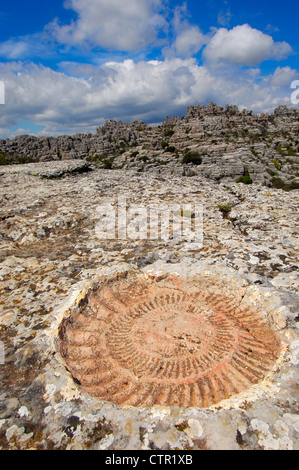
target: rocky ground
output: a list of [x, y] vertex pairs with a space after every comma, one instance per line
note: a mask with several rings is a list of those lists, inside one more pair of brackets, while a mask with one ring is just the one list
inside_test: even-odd
[[[299, 448], [298, 384], [298, 204], [298, 190], [287, 191], [268, 186], [257, 176], [251, 184], [236, 183], [234, 178], [207, 178], [196, 170], [203, 165], [180, 165], [170, 172], [166, 165], [153, 166], [154, 170], [144, 171], [141, 158], [142, 167], [128, 165], [113, 171], [83, 160], [40, 163], [24, 165], [5, 165], [0, 168], [0, 337], [4, 355], [0, 369], [0, 448], [5, 449], [107, 449], [111, 450], [166, 449], [266, 449], [294, 450]], [[185, 273], [189, 276], [198, 269], [213, 272], [218, 279], [229, 284], [232, 293], [241, 291], [251, 304], [264, 305], [285, 347], [271, 376], [245, 393], [208, 408], [181, 408], [176, 406], [124, 407], [96, 399], [84, 393], [66, 368], [59, 354], [56, 341], [59, 324], [71, 305], [79, 301], [95, 281], [115, 277], [117, 272], [134, 270], [152, 277], [162, 271]], [[155, 240], [100, 240], [95, 229], [99, 222], [97, 207], [106, 203], [116, 208], [119, 196], [125, 197], [128, 205], [135, 203], [156, 206], [163, 204], [201, 204], [203, 208], [203, 245], [197, 246], [185, 239]], [[254, 162], [250, 175], [260, 175]], [[124, 162], [132, 149], [118, 156]], [[280, 157], [283, 167], [289, 157]], [[135, 157], [143, 157], [140, 146]], [[234, 174], [243, 175], [243, 167]], [[175, 134], [167, 133], [170, 140]]]

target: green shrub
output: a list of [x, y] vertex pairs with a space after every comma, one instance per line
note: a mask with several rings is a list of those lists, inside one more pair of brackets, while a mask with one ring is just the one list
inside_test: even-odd
[[18, 156], [20, 157], [16, 157], [16, 160], [15, 158], [17, 164], [22, 164], [33, 163], [37, 161], [37, 159], [36, 161], [33, 157], [27, 156]]
[[280, 178], [278, 177], [274, 177], [271, 179], [271, 183], [274, 188], [281, 189], [285, 186], [285, 182]]
[[272, 159], [272, 162], [279, 171], [281, 168], [281, 164], [278, 160], [274, 159]]
[[174, 133], [175, 132], [171, 129], [166, 129], [164, 132], [164, 136], [167, 137], [171, 137]]
[[176, 148], [173, 146], [168, 146], [165, 148], [165, 152], [169, 152], [172, 153], [176, 152]]
[[282, 189], [285, 191], [290, 191], [292, 190], [299, 189], [299, 183], [294, 181], [289, 182], [291, 183], [286, 183], [281, 179], [278, 177], [273, 177], [271, 181], [272, 186], [277, 189]]
[[10, 163], [9, 159], [8, 161], [7, 158], [2, 154], [4, 153], [0, 153], [0, 165], [9, 165]]
[[298, 156], [297, 152], [293, 150], [291, 145], [287, 145], [286, 149], [284, 149], [279, 145], [278, 144], [275, 148], [275, 150], [281, 154], [283, 156]]
[[226, 203], [228, 204], [220, 204], [218, 205], [218, 209], [219, 209], [223, 216], [223, 218], [228, 218], [229, 213], [230, 213], [233, 206], [231, 203]]
[[33, 157], [24, 155], [18, 156], [13, 155], [9, 155], [9, 159], [2, 153], [0, 153], [0, 165], [20, 164], [25, 164], [29, 163], [36, 162], [36, 161]]
[[102, 161], [103, 159], [103, 155], [101, 156], [97, 154], [94, 152], [92, 152], [92, 155], [88, 155], [86, 158], [86, 159], [88, 162], [96, 164]]
[[298, 156], [298, 153], [295, 151], [289, 148], [288, 147], [287, 156]]
[[112, 169], [112, 167], [114, 159], [112, 157], [103, 161], [104, 169]]
[[202, 162], [202, 156], [197, 152], [187, 151], [184, 156], [182, 160], [183, 165], [184, 164], [188, 164], [191, 163], [196, 165], [200, 165]]
[[139, 151], [135, 151], [131, 153], [130, 156], [132, 158], [136, 157], [139, 153]]
[[291, 190], [299, 189], [299, 183], [297, 182], [292, 181], [291, 183], [288, 183], [284, 189], [288, 191]]
[[253, 182], [253, 181], [250, 176], [248, 170], [245, 170], [244, 175], [240, 177], [236, 180], [237, 183], [250, 184], [254, 183]]
[[119, 156], [126, 152], [127, 149], [124, 147], [123, 147], [119, 149], [115, 152], [115, 156]]

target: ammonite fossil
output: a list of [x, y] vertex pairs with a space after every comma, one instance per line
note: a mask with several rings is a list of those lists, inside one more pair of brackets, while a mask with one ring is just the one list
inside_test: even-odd
[[142, 406], [160, 405], [186, 407], [209, 407], [221, 401], [246, 390], [264, 379], [277, 361], [281, 349], [279, 337], [268, 322], [267, 316], [253, 306], [243, 304], [238, 296], [223, 290], [217, 281], [210, 279], [180, 279], [169, 276], [159, 281], [139, 275], [135, 275], [101, 285], [90, 292], [69, 317], [64, 319], [59, 330], [59, 348], [68, 369], [84, 391], [95, 397], [119, 405]]

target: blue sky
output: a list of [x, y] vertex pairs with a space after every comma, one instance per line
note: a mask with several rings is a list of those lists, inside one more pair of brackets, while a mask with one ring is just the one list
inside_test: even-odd
[[185, 115], [189, 105], [213, 101], [222, 106], [232, 104], [258, 112], [271, 112], [280, 104], [291, 106], [291, 82], [299, 79], [298, 12], [295, 3], [288, 2], [286, 9], [279, 1], [193, 0], [54, 0], [47, 2], [32, 0], [0, 1], [0, 80], [5, 86], [5, 104], [0, 104], [0, 139], [20, 134], [56, 135], [92, 132], [110, 118], [128, 121], [139, 119], [149, 123], [162, 122], [166, 115]]

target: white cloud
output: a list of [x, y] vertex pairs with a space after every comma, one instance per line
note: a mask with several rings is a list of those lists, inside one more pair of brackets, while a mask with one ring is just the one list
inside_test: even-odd
[[166, 27], [166, 22], [161, 13], [163, 6], [162, 0], [68, 0], [66, 6], [77, 13], [78, 19], [70, 24], [60, 26], [57, 22], [53, 22], [51, 26], [52, 32], [60, 44], [77, 45], [87, 44], [111, 50], [128, 51], [139, 50], [156, 41], [158, 33]]
[[207, 41], [206, 37], [197, 25], [192, 25], [188, 20], [189, 15], [186, 3], [181, 6], [175, 8], [173, 18], [171, 23], [173, 30], [174, 36], [172, 44], [169, 46], [164, 48], [163, 51], [164, 57], [171, 58], [177, 57], [184, 58], [188, 58], [196, 55]]
[[206, 42], [205, 36], [201, 32], [197, 26], [190, 26], [190, 27], [181, 31], [177, 36], [174, 43], [173, 48], [172, 48], [176, 56], [181, 57], [190, 57], [198, 53], [198, 52]]
[[230, 23], [232, 16], [232, 15], [229, 9], [225, 11], [221, 10], [218, 14], [217, 20], [220, 25], [224, 26], [228, 26]]
[[42, 33], [37, 33], [35, 34], [29, 35], [7, 40], [7, 41], [0, 43], [0, 56], [4, 57], [9, 60], [26, 59], [36, 57], [47, 57], [54, 53], [48, 46], [48, 39], [46, 35]]
[[214, 63], [234, 63], [242, 65], [253, 66], [265, 60], [272, 59], [270, 58], [279, 60], [288, 56], [292, 50], [290, 45], [285, 42], [274, 42], [271, 36], [265, 34], [258, 30], [253, 28], [247, 24], [237, 26], [230, 30], [223, 28], [218, 29], [214, 36], [210, 40], [204, 51], [205, 58]]
[[270, 82], [272, 86], [277, 87], [286, 87], [290, 88], [291, 82], [299, 75], [296, 71], [292, 69], [288, 66], [284, 67], [277, 67], [275, 71], [274, 72], [273, 76], [270, 77]]
[[[233, 72], [229, 75], [198, 65], [194, 59], [180, 59], [176, 58], [162, 61], [144, 61], [136, 63], [131, 60], [120, 62], [108, 62], [102, 66], [89, 66], [89, 77], [82, 79], [38, 65], [15, 62], [0, 64], [0, 75], [5, 84], [6, 96], [6, 104], [1, 108], [0, 129], [7, 129], [18, 125], [19, 120], [32, 121], [37, 125], [45, 125], [44, 135], [93, 131], [107, 119], [112, 118], [128, 121], [139, 119], [149, 122], [163, 121], [166, 115], [184, 115], [188, 105], [213, 101], [220, 105], [231, 104], [242, 105], [254, 111], [270, 111], [280, 104], [290, 104], [290, 92], [285, 86], [286, 80], [296, 75], [290, 68], [279, 69], [272, 75], [261, 77], [257, 69], [249, 69], [237, 75]], [[82, 69], [82, 64], [72, 64], [73, 75]]]
[[11, 60], [18, 58], [27, 56], [29, 52], [29, 48], [27, 42], [23, 40], [8, 40], [0, 44], [0, 56], [5, 57]]

